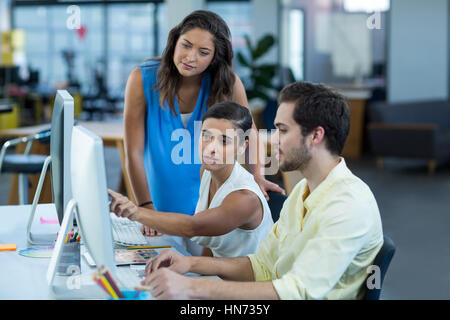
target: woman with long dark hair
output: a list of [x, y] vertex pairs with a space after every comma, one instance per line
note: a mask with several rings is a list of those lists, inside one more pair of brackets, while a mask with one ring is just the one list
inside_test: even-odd
[[[192, 13], [170, 31], [166, 47], [160, 59], [150, 59], [132, 71], [127, 83], [125, 95], [124, 123], [125, 129], [125, 146], [127, 166], [135, 198], [139, 206], [161, 211], [194, 214], [199, 194], [201, 163], [197, 157], [198, 140], [200, 135], [198, 124], [209, 106], [225, 100], [233, 101], [248, 108], [245, 90], [241, 81], [232, 68], [233, 53], [229, 28], [220, 16], [212, 12], [200, 10]], [[254, 179], [267, 197], [266, 190], [283, 191], [279, 186], [266, 180], [260, 171], [260, 165], [254, 165]], [[145, 235], [154, 235], [156, 231], [144, 228]], [[256, 138], [256, 129], [253, 134]]]

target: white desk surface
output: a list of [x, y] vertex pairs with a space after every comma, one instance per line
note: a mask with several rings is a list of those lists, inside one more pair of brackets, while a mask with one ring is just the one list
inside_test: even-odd
[[[0, 206], [0, 244], [16, 244], [18, 250], [10, 251], [0, 252], [0, 299], [58, 299], [101, 298], [106, 296], [96, 284], [84, 293], [70, 295], [53, 292], [47, 284], [46, 277], [47, 269], [51, 258], [32, 258], [19, 255], [19, 251], [28, 247], [26, 236], [26, 226], [31, 208], [31, 204], [22, 206]], [[41, 224], [39, 220], [41, 216], [45, 219], [56, 219], [56, 212], [54, 204], [40, 204], [37, 207], [32, 229], [32, 233], [56, 233], [59, 229], [59, 224]], [[170, 236], [164, 235], [165, 236], [152, 238], [150, 245], [173, 245], [176, 250], [182, 254], [189, 255], [184, 248], [174, 241]], [[82, 286], [85, 281], [89, 281], [93, 284], [92, 278], [95, 268], [90, 268], [82, 256], [81, 259]]]

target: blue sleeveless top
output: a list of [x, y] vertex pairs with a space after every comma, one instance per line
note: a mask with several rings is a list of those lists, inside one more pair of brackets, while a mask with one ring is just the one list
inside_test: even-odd
[[175, 98], [175, 109], [177, 113], [176, 117], [165, 102], [165, 109], [159, 105], [160, 94], [153, 89], [157, 81], [157, 72], [160, 66], [160, 61], [147, 61], [140, 66], [146, 102], [147, 106], [146, 111], [145, 140], [144, 163], [146, 174], [151, 196], [155, 209], [159, 211], [182, 213], [194, 215], [199, 195], [201, 161], [198, 152], [198, 144], [201, 128], [201, 119], [207, 108], [207, 104], [210, 88], [210, 75], [205, 72], [202, 78], [201, 88], [195, 108], [185, 129], [182, 123], [177, 100]]

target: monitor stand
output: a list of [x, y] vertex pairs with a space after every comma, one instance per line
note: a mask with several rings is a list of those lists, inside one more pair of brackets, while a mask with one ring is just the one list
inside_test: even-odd
[[[72, 198], [67, 205], [61, 226], [53, 252], [47, 272], [47, 283], [50, 288], [53, 298], [60, 299], [104, 299], [108, 297], [93, 279], [93, 275], [96, 269], [91, 269], [86, 263], [81, 261], [80, 242], [70, 243], [65, 243], [65, 235], [72, 230], [73, 226], [74, 216], [79, 226], [79, 219], [77, 203]], [[84, 239], [82, 233], [80, 238]]]
[[32, 234], [31, 229], [35, 215], [38, 202], [41, 193], [44, 180], [49, 166], [51, 162], [51, 156], [48, 156], [45, 161], [41, 172], [36, 191], [34, 196], [30, 214], [27, 225], [27, 238], [28, 244], [33, 245], [53, 245], [56, 238], [56, 233], [46, 234]]

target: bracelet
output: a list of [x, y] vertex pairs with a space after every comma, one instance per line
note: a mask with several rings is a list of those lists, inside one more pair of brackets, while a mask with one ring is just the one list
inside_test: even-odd
[[149, 201], [139, 204], [139, 207], [143, 207], [149, 204], [153, 204], [153, 202], [152, 201]]

